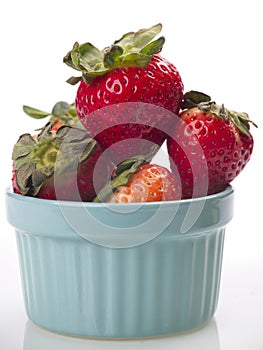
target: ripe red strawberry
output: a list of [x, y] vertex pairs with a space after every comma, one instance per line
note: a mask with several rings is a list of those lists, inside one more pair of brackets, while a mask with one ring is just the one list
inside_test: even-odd
[[209, 96], [196, 92], [192, 91], [185, 94], [184, 101], [182, 105], [183, 110], [180, 114], [181, 122], [177, 125], [167, 143], [168, 151], [171, 161], [171, 169], [179, 173], [181, 180], [183, 198], [197, 197], [215, 193], [224, 190], [229, 183], [238, 175], [245, 166], [249, 160], [253, 149], [253, 138], [249, 130], [249, 123], [253, 123], [249, 120], [247, 113], [238, 113], [227, 109], [223, 106], [219, 106], [212, 102]]
[[76, 112], [76, 110], [74, 104], [68, 104], [67, 102], [61, 101], [55, 104], [51, 112], [45, 112], [35, 108], [25, 105], [23, 107], [24, 112], [31, 117], [35, 119], [42, 119], [48, 117], [49, 117], [49, 123], [51, 123], [51, 132], [54, 133], [62, 126], [64, 125], [73, 126], [78, 122], [78, 118]]
[[[74, 84], [80, 81], [75, 101], [77, 113], [82, 123], [91, 134], [101, 145], [105, 149], [114, 144], [115, 146], [111, 153], [114, 157], [116, 164], [127, 158], [141, 154], [147, 154], [154, 144], [160, 146], [166, 138], [165, 131], [169, 130], [174, 120], [174, 114], [178, 113], [181, 105], [183, 94], [183, 86], [181, 78], [175, 66], [159, 55], [164, 43], [163, 37], [151, 42], [154, 37], [160, 33], [162, 27], [159, 23], [151, 28], [125, 34], [120, 40], [115, 41], [113, 45], [101, 51], [89, 43], [81, 45], [75, 43], [72, 50], [64, 57], [64, 62], [73, 68], [82, 72], [82, 78], [70, 78], [67, 82]], [[126, 141], [118, 144], [121, 141]]]
[[120, 164], [117, 168], [115, 178], [102, 189], [98, 196], [94, 201], [117, 203], [149, 202], [177, 200], [181, 198], [181, 190], [180, 183], [175, 175], [166, 168], [159, 165], [146, 163], [144, 156], [129, 159]]
[[[90, 201], [96, 196], [93, 179], [94, 168], [97, 161], [102, 154], [102, 150], [96, 141], [87, 136], [86, 131], [82, 128], [64, 126], [58, 129], [56, 133], [51, 133], [52, 124], [49, 124], [35, 139], [29, 134], [23, 134], [14, 147], [12, 156], [13, 160], [13, 188], [15, 193], [46, 199], [77, 200]], [[99, 162], [99, 168], [96, 173], [96, 189], [101, 188], [107, 179], [107, 167], [105, 162]]]

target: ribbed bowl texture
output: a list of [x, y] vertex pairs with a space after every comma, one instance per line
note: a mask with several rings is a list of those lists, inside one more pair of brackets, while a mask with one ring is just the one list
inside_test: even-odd
[[194, 329], [207, 323], [214, 315], [218, 302], [225, 229], [226, 225], [233, 217], [233, 190], [230, 186], [224, 191], [215, 195], [189, 200], [134, 204], [114, 204], [71, 202], [43, 200], [15, 194], [8, 189], [6, 193], [7, 220], [15, 227], [21, 273], [23, 296], [28, 317], [36, 324], [49, 330], [69, 335], [105, 338], [126, 338], [159, 336]]

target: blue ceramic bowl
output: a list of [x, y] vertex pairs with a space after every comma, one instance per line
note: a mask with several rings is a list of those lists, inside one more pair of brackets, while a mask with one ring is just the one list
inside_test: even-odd
[[193, 329], [207, 323], [214, 314], [218, 301], [225, 227], [233, 216], [233, 189], [229, 186], [225, 191], [210, 196], [189, 200], [136, 204], [106, 204], [43, 200], [14, 194], [10, 189], [6, 193], [7, 218], [16, 231], [24, 299], [28, 317], [36, 324], [52, 331], [73, 335], [106, 338], [126, 338], [155, 336]]

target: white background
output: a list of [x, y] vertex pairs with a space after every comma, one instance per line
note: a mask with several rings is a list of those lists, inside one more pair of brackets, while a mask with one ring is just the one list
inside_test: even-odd
[[[261, 168], [263, 139], [262, 106], [263, 57], [262, 50], [262, 9], [260, 0], [180, 1], [161, 0], [105, 1], [54, 1], [13, 0], [1, 5], [0, 13], [1, 53], [0, 75], [1, 85], [1, 173], [0, 208], [1, 212], [0, 249], [0, 349], [14, 350], [51, 349], [137, 349], [180, 349], [263, 350], [263, 276], [262, 181]], [[128, 31], [148, 27], [159, 22], [163, 23], [163, 31], [166, 41], [162, 54], [176, 65], [181, 74], [186, 91], [192, 89], [203, 91], [209, 94], [219, 103], [239, 111], [246, 111], [259, 127], [253, 130], [255, 142], [254, 153], [247, 167], [233, 183], [235, 190], [235, 217], [227, 227], [219, 306], [214, 318], [206, 327], [198, 332], [156, 340], [131, 342], [100, 342], [60, 337], [42, 331], [27, 321], [22, 300], [14, 230], [6, 223], [5, 213], [4, 192], [11, 180], [11, 153], [13, 145], [20, 134], [32, 131], [42, 125], [43, 121], [33, 121], [22, 112], [22, 105], [26, 104], [49, 111], [56, 101], [64, 100], [72, 103], [77, 89], [64, 82], [73, 73], [62, 61], [63, 56], [69, 51], [75, 41], [83, 42], [90, 41], [103, 48]]]

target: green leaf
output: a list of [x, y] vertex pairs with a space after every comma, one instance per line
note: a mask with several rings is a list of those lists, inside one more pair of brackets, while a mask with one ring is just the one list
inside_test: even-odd
[[129, 32], [127, 33], [126, 33], [119, 39], [115, 41], [114, 40], [114, 45], [117, 45], [121, 47], [125, 47], [129, 45], [131, 45], [131, 44], [133, 41], [134, 36], [135, 32]]
[[162, 25], [159, 23], [147, 29], [142, 29], [136, 32], [134, 36], [134, 45], [137, 47], [143, 47], [151, 41], [154, 37], [160, 33], [162, 29]]
[[32, 185], [32, 189], [35, 189], [35, 193], [32, 193], [33, 195], [38, 193], [39, 190], [44, 181], [48, 180], [46, 179], [52, 176], [54, 172], [54, 168], [52, 165], [44, 168], [43, 169], [44, 172], [40, 171], [41, 170], [35, 169], [32, 173], [31, 177]]
[[32, 158], [31, 160], [32, 156], [31, 158], [31, 153], [27, 154], [29, 155], [21, 156], [21, 157], [16, 159], [13, 164], [13, 169], [16, 170], [20, 169], [22, 165], [25, 165], [23, 164], [31, 162]]
[[238, 113], [234, 111], [229, 111], [231, 110], [227, 111], [230, 117], [237, 128], [240, 132], [250, 138], [251, 136], [249, 130], [249, 122], [250, 120], [246, 118], [244, 121], [244, 115]]
[[21, 157], [23, 157], [29, 154], [32, 150], [36, 144], [36, 142], [32, 137], [29, 133], [21, 135], [17, 142], [14, 146], [12, 154], [12, 160], [16, 160]]
[[113, 192], [119, 187], [127, 184], [131, 175], [135, 173], [137, 171], [138, 167], [144, 163], [144, 159], [138, 159], [137, 161], [133, 162], [129, 168], [122, 171], [123, 172], [118, 172], [118, 174], [113, 180], [108, 182], [100, 191], [97, 196], [93, 200], [93, 202], [106, 202]]
[[207, 102], [211, 101], [211, 97], [208, 95], [202, 92], [197, 91], [193, 90], [190, 91], [185, 93], [184, 95], [184, 99], [186, 100], [190, 100], [198, 104], [202, 102]]
[[41, 130], [39, 134], [38, 135], [38, 140], [42, 139], [43, 138], [51, 137], [52, 135], [51, 131], [52, 125], [53, 124], [49, 121]]
[[151, 58], [150, 56], [138, 53], [132, 53], [125, 56], [121, 59], [121, 64], [122, 66], [133, 67], [140, 67], [145, 68], [148, 64], [149, 63]]
[[103, 54], [100, 50], [90, 43], [86, 43], [79, 46], [80, 60], [80, 65], [86, 69], [94, 68], [96, 67], [98, 62], [103, 62], [104, 55]]
[[75, 69], [77, 70], [81, 70], [80, 63], [80, 56], [79, 52], [73, 51], [72, 50], [71, 57], [72, 63]]
[[76, 42], [75, 42], [73, 46], [72, 50], [69, 51], [63, 58], [63, 63], [67, 64], [69, 66], [74, 69], [79, 70], [74, 64], [72, 60], [72, 52], [76, 50], [76, 46], [80, 45]]
[[251, 124], [255, 127], [258, 128], [257, 124], [249, 118], [248, 114], [244, 112], [242, 113], [238, 113], [239, 119], [243, 122], [249, 124], [247, 125]]
[[164, 37], [160, 37], [160, 38], [150, 43], [143, 48], [140, 52], [140, 53], [151, 56], [160, 52], [161, 51], [165, 41], [165, 39]]
[[70, 104], [66, 103], [68, 102], [60, 101], [55, 104], [52, 110], [52, 112], [51, 114], [56, 117], [64, 116], [69, 110], [70, 108]]
[[126, 160], [125, 160], [118, 165], [115, 171], [115, 173], [117, 176], [124, 172], [125, 171], [129, 169], [136, 163], [140, 161], [142, 161], [142, 164], [145, 160], [145, 156], [142, 155], [142, 156], [133, 157]]
[[205, 109], [206, 104], [209, 108], [209, 104], [211, 100], [211, 97], [208, 95], [198, 91], [192, 90], [187, 92], [184, 95], [184, 99], [181, 107], [182, 109], [186, 109], [190, 108], [195, 107], [202, 104]]
[[114, 45], [109, 49], [109, 51], [105, 53], [104, 58], [104, 66], [107, 68], [111, 68], [113, 67], [115, 63], [118, 59], [123, 53], [123, 49], [120, 46]]
[[78, 165], [90, 157], [96, 151], [98, 143], [93, 139], [92, 139], [86, 130], [77, 128], [78, 127], [63, 126], [57, 131], [55, 138], [56, 142], [60, 145], [55, 165], [57, 173], [64, 173], [76, 170]]
[[[104, 56], [102, 52], [90, 43], [86, 43], [79, 45], [79, 43], [75, 42], [74, 46], [73, 44], [73, 49], [64, 57], [63, 61], [68, 65], [77, 70], [81, 71], [85, 71], [89, 72], [90, 71], [99, 69], [100, 70], [103, 62], [103, 58]], [[72, 84], [72, 82], [66, 81], [68, 82]]]
[[124, 48], [125, 51], [130, 49], [132, 47], [137, 48], [135, 49], [140, 49], [142, 48], [151, 41], [154, 37], [160, 33], [162, 29], [162, 24], [158, 24], [146, 29], [142, 29], [136, 32], [130, 32], [122, 36], [122, 38], [114, 42], [114, 44], [116, 44]]
[[45, 118], [51, 114], [49, 112], [45, 112], [35, 108], [25, 105], [23, 107], [23, 111], [29, 116], [36, 119], [41, 119]]
[[87, 72], [83, 72], [83, 78], [87, 84], [90, 84], [95, 77], [104, 75], [105, 74], [110, 70], [108, 69], [103, 69], [105, 70], [100, 70]]
[[75, 85], [79, 82], [82, 81], [82, 77], [81, 76], [79, 77], [75, 77], [73, 76], [69, 78], [69, 80], [68, 78], [66, 82], [70, 84], [71, 85]]
[[66, 115], [72, 118], [77, 118], [77, 114], [76, 110], [75, 105], [73, 102], [69, 107], [68, 112], [67, 110]]
[[151, 162], [153, 158], [156, 154], [159, 148], [159, 146], [157, 145], [153, 145], [148, 153], [144, 155], [140, 155], [129, 158], [123, 161], [119, 164], [118, 164], [116, 169], [115, 172], [116, 175], [119, 175], [124, 171], [132, 167], [133, 165], [134, 164], [138, 162], [147, 163]]
[[28, 162], [24, 164], [17, 170], [16, 177], [16, 181], [19, 188], [19, 189], [23, 195], [27, 194], [30, 190], [30, 181], [32, 174], [35, 169], [35, 164], [30, 162]]
[[108, 200], [108, 199], [117, 188], [128, 183], [130, 175], [134, 173], [135, 173], [139, 166], [143, 164], [145, 161], [145, 156], [139, 156], [137, 157], [133, 157], [124, 161], [118, 165], [115, 171], [115, 176], [112, 180], [105, 184], [105, 185], [100, 191], [97, 196], [93, 199], [93, 202], [104, 202]]

